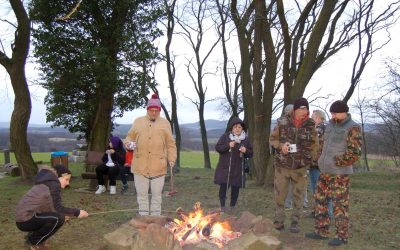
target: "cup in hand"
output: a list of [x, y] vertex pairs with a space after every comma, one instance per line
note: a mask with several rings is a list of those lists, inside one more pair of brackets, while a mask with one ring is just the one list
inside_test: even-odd
[[289, 144], [288, 147], [288, 152], [291, 153], [296, 153], [297, 151], [297, 145], [295, 144]]

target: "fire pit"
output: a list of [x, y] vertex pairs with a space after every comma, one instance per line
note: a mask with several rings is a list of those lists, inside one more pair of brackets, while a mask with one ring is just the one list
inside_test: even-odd
[[106, 248], [112, 250], [132, 250], [130, 249], [141, 250], [155, 249], [160, 250], [217, 250], [221, 249], [230, 250], [267, 250], [281, 249], [282, 245], [278, 238], [279, 232], [274, 229], [273, 222], [269, 219], [254, 215], [247, 211], [242, 212], [239, 218], [232, 216], [223, 215], [218, 211], [209, 211], [205, 213], [201, 207], [200, 203], [196, 203], [192, 212], [186, 212], [179, 207], [176, 211], [176, 219], [163, 216], [139, 216], [122, 225], [114, 231], [104, 235], [107, 244]]
[[192, 212], [186, 213], [182, 208], [178, 208], [177, 212], [179, 219], [175, 219], [165, 225], [165, 226], [170, 232], [174, 234], [174, 239], [178, 240], [180, 245], [183, 246], [189, 244], [196, 244], [204, 240], [208, 242], [217, 245], [220, 249], [230, 241], [241, 236], [241, 232], [233, 232], [228, 221], [220, 221], [220, 211], [212, 211], [208, 213], [204, 213], [200, 202], [196, 202]]

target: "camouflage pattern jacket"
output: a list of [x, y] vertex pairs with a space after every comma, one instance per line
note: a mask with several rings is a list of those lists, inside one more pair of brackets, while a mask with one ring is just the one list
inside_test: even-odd
[[[294, 126], [293, 119], [289, 116], [284, 116], [278, 119], [277, 123], [270, 136], [269, 142], [276, 150], [274, 161], [275, 167], [281, 167], [291, 169], [297, 169], [305, 167], [310, 167], [317, 159], [317, 155], [319, 147], [319, 142], [314, 120], [309, 118], [304, 121], [298, 129]], [[296, 144], [297, 152], [285, 154], [281, 151], [281, 147], [288, 142], [291, 144]]]

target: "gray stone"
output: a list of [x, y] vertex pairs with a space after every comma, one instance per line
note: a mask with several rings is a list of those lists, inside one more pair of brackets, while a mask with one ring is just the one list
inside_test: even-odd
[[227, 249], [232, 250], [275, 250], [280, 248], [282, 243], [275, 237], [266, 235], [258, 237], [251, 232], [244, 234], [240, 237], [229, 242], [228, 247]]
[[138, 232], [131, 226], [127, 223], [123, 224], [119, 228], [112, 232], [105, 235], [104, 236], [105, 239], [107, 243], [107, 249], [112, 250], [130, 250], [133, 242], [132, 240], [133, 236], [137, 234]]

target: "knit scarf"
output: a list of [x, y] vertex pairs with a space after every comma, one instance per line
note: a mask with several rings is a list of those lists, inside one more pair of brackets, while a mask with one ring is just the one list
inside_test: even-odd
[[239, 144], [246, 138], [246, 134], [243, 130], [240, 135], [235, 135], [231, 133], [229, 135], [230, 140], [233, 141], [234, 141]]

